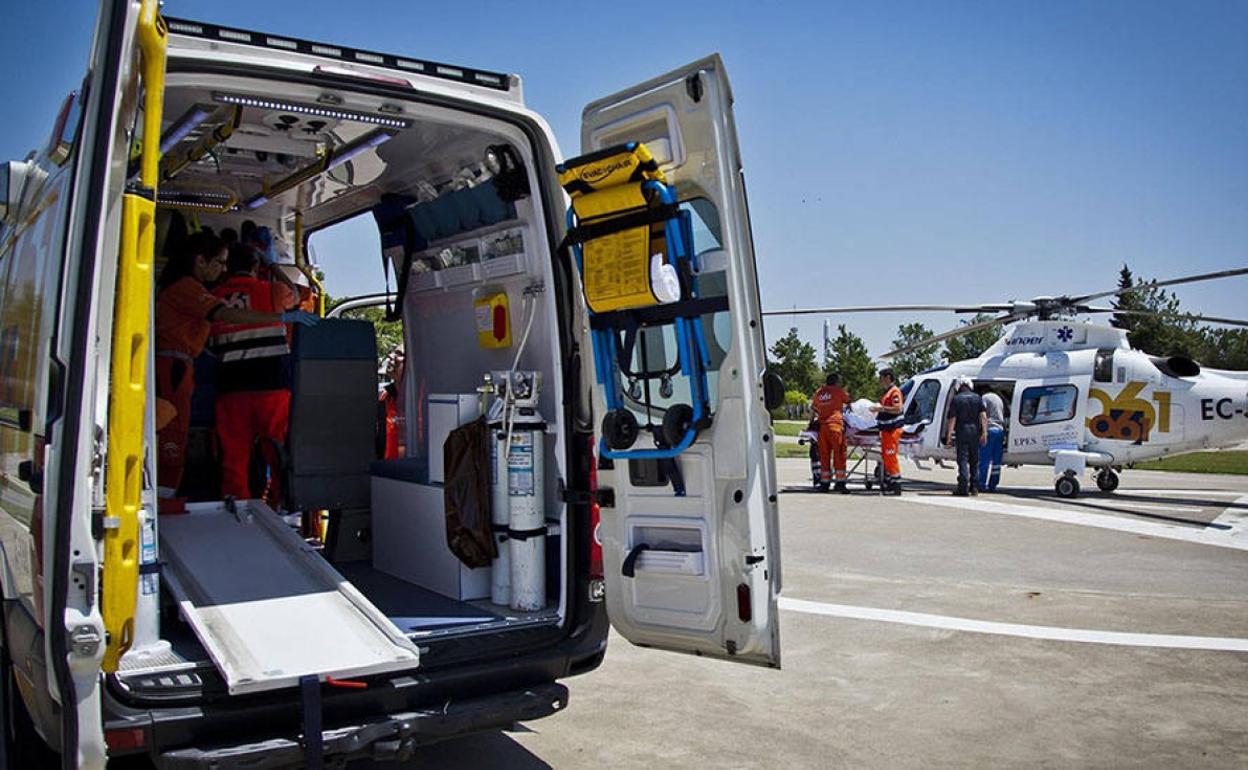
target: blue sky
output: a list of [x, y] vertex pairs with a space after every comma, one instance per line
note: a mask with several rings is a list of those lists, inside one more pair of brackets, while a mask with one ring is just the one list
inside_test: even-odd
[[[716, 50], [723, 55], [734, 89], [765, 307], [990, 301], [1109, 288], [1124, 260], [1140, 275], [1162, 277], [1248, 264], [1248, 4], [1239, 2], [675, 3], [465, 3], [167, 0], [167, 14], [522, 74], [528, 104], [549, 118], [566, 156], [578, 152], [580, 109], [592, 99]], [[0, 155], [14, 159], [44, 141], [62, 95], [80, 81], [95, 7], [87, 2], [5, 3], [0, 21], [10, 33], [0, 54], [6, 120], [0, 124]], [[1213, 315], [1246, 315], [1248, 278], [1181, 290], [1185, 305]], [[864, 336], [873, 352], [882, 352], [905, 317], [860, 315], [835, 318]], [[365, 291], [376, 278], [354, 269], [338, 291]], [[805, 338], [817, 343], [822, 319], [811, 316], [796, 323]], [[768, 320], [769, 340], [787, 332], [789, 317]], [[956, 320], [934, 314], [920, 319], [938, 329]]]

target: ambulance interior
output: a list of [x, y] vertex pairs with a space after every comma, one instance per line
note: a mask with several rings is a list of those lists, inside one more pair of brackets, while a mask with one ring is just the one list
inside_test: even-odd
[[[158, 195], [157, 259], [176, 248], [179, 233], [195, 226], [239, 230], [247, 219], [270, 230], [295, 253], [278, 258], [297, 283], [314, 289], [319, 279], [302, 246], [309, 234], [357, 215], [371, 215], [377, 226], [403, 328], [406, 370], [396, 389], [402, 414], [401, 457], [378, 457], [379, 361], [371, 322], [328, 318], [312, 329], [296, 329], [292, 346], [291, 422], [283, 477], [285, 511], [328, 512], [324, 542], [307, 547], [336, 573], [352, 601], [377, 610], [404, 636], [419, 643], [423, 662], [439, 649], [482, 654], [518, 643], [504, 638], [527, 631], [536, 640], [563, 620], [567, 583], [566, 510], [558, 492], [566, 473], [562, 382], [556, 366], [561, 350], [552, 288], [549, 241], [532, 144], [518, 126], [501, 120], [435, 106], [307, 85], [270, 83], [237, 77], [170, 73], [164, 107], [162, 180]], [[476, 419], [494, 398], [480, 392], [486, 374], [538, 372], [537, 401], [527, 414], [543, 423], [533, 430], [540, 478], [535, 482], [544, 549], [530, 550], [527, 578], [544, 597], [539, 608], [515, 608], [497, 595], [492, 566], [468, 567], [448, 546], [443, 445], [452, 429]], [[170, 596], [170, 579], [163, 580], [158, 655], [144, 654], [139, 640], [123, 662], [122, 675], [181, 668], [217, 656], [191, 619], [185, 596]], [[197, 364], [197, 395], [182, 491], [187, 500], [216, 502], [210, 380]], [[202, 543], [176, 534], [178, 514], [159, 516], [161, 563], [190, 571], [207, 568], [232, 542]], [[268, 580], [265, 564], [236, 565], [257, 582]], [[384, 255], [369, 248], [354, 256], [361, 265], [380, 263]], [[495, 544], [507, 552], [506, 524], [494, 524]], [[335, 275], [323, 276], [331, 294]], [[468, 637], [471, 647], [453, 647]]]

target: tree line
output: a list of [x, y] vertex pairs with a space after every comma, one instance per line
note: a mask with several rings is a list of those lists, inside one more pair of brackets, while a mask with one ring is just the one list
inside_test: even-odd
[[[1211, 368], [1248, 371], [1248, 329], [1211, 326], [1186, 313], [1175, 293], [1151, 287], [1119, 295], [1112, 304], [1117, 311], [1109, 323], [1126, 330], [1132, 347], [1157, 356], [1185, 355]], [[834, 336], [828, 339], [821, 357], [815, 347], [800, 338], [795, 327], [771, 346], [771, 367], [786, 382], [786, 403], [792, 406], [808, 403], [811, 394], [822, 384], [827, 373], [838, 372], [842, 384], [854, 398], [877, 398], [880, 394], [877, 366], [860, 337], [840, 323]], [[1001, 325], [992, 325], [894, 357], [889, 365], [901, 381], [938, 365], [977, 357], [1001, 336]], [[909, 346], [933, 335], [934, 331], [922, 322], [901, 323], [891, 345], [894, 350]], [[1119, 288], [1148, 285], [1149, 281], [1139, 280], [1125, 264], [1119, 274]], [[979, 314], [960, 323], [968, 326], [991, 320], [990, 315]], [[1143, 316], [1136, 311], [1156, 314]]]

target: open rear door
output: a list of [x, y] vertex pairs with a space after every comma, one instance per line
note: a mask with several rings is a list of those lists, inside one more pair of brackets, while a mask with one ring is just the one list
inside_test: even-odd
[[[614, 507], [603, 507], [601, 533], [609, 618], [613, 626], [632, 643], [778, 667], [780, 663], [777, 600], [781, 584], [775, 465], [770, 423], [764, 400], [765, 350], [753, 247], [729, 84], [718, 54], [590, 104], [583, 113], [582, 150], [583, 154], [637, 140], [646, 143], [677, 192], [682, 207], [690, 212], [703, 296], [725, 296], [728, 309], [702, 319], [709, 350], [708, 400], [713, 421], [676, 460], [685, 492], [668, 480], [657, 481], [644, 460], [619, 460], [599, 471], [600, 483], [615, 490]], [[641, 343], [651, 356], [674, 360], [674, 341], [657, 334]], [[600, 382], [595, 389], [595, 414], [605, 414], [605, 392]], [[667, 397], [673, 404], [690, 398], [678, 390]]]

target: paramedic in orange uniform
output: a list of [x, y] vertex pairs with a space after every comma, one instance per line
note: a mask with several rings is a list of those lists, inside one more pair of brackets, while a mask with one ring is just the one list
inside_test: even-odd
[[900, 470], [898, 453], [902, 428], [902, 412], [904, 399], [900, 389], [896, 386], [893, 370], [886, 368], [879, 373], [880, 384], [885, 390], [879, 404], [871, 406], [871, 411], [876, 413], [879, 430], [882, 460], [884, 469], [883, 491], [900, 494]]
[[839, 386], [839, 376], [834, 373], [827, 376], [825, 385], [818, 389], [812, 398], [812, 410], [819, 424], [818, 447], [820, 458], [820, 489], [827, 492], [832, 478], [832, 469], [835, 469], [836, 491], [843, 494], [849, 493], [846, 484], [846, 459], [847, 449], [844, 428], [843, 409], [852, 401], [847, 392]]
[[227, 248], [220, 239], [206, 232], [199, 232], [189, 238], [184, 249], [170, 258], [161, 274], [156, 302], [156, 379], [157, 397], [170, 405], [164, 409], [168, 420], [158, 433], [158, 484], [161, 497], [174, 498], [182, 478], [190, 416], [190, 405], [194, 384], [193, 360], [204, 350], [213, 321], [233, 323], [263, 323], [283, 320], [283, 314], [228, 308], [205, 287], [219, 279], [227, 266]]
[[386, 358], [385, 373], [389, 381], [381, 390], [379, 397], [379, 414], [382, 424], [379, 434], [382, 439], [381, 456], [385, 460], [397, 459], [402, 456], [401, 433], [403, 418], [401, 401], [404, 364], [404, 354], [402, 348], [397, 348]]
[[276, 468], [277, 448], [284, 445], [288, 426], [290, 395], [286, 357], [290, 354], [285, 322], [314, 325], [318, 318], [303, 311], [279, 309], [273, 304], [273, 284], [256, 276], [260, 261], [258, 253], [250, 246], [240, 243], [230, 247], [228, 262], [230, 276], [211, 292], [227, 307], [259, 315], [262, 319], [239, 322], [217, 317], [212, 324], [212, 348], [219, 358], [215, 422], [222, 453], [222, 494], [242, 499], [253, 497], [249, 482], [249, 471], [253, 444], [258, 438], [271, 470]]

